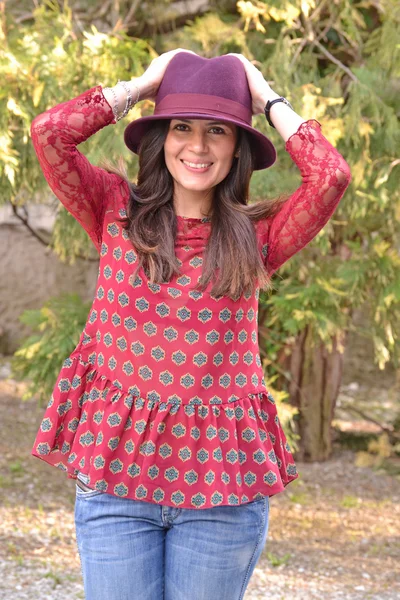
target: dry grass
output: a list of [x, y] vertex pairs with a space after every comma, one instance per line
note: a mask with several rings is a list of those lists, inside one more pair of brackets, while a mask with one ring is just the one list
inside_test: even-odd
[[[325, 463], [298, 464], [300, 478], [288, 486], [285, 492], [271, 499], [269, 539], [248, 587], [245, 600], [306, 600], [314, 598], [393, 599], [400, 597], [398, 566], [400, 562], [400, 478], [354, 466], [354, 453], [337, 448], [331, 460]], [[75, 497], [75, 484], [62, 472], [31, 456], [30, 451], [44, 411], [33, 400], [24, 403], [20, 399], [23, 385], [4, 378], [0, 383], [0, 596], [6, 600], [34, 599], [73, 600], [84, 597], [74, 529], [73, 513]]]

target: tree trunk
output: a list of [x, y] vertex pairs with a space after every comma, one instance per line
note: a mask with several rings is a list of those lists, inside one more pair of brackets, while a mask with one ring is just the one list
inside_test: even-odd
[[288, 387], [287, 381], [282, 380], [279, 384], [287, 388], [290, 395], [290, 402], [299, 409], [298, 432], [301, 437], [299, 443], [299, 450], [296, 454], [297, 459], [309, 462], [326, 460], [330, 456], [332, 448], [332, 437], [331, 424], [342, 377], [343, 355], [338, 348], [343, 349], [344, 341], [341, 335], [340, 344], [337, 338], [333, 340], [331, 354], [321, 341], [313, 346], [314, 337], [310, 325], [297, 337], [290, 356], [284, 358], [284, 364], [285, 371], [290, 373], [290, 382]]

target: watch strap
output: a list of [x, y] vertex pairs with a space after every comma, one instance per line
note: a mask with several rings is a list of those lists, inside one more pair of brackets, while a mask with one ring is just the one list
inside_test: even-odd
[[269, 100], [266, 104], [264, 110], [265, 115], [268, 122], [271, 127], [275, 128], [275, 127], [272, 122], [270, 116], [270, 112], [271, 108], [274, 104], [278, 102], [282, 102], [288, 106], [293, 110], [293, 108], [289, 101], [285, 98], [284, 97], [280, 97], [273, 100]]

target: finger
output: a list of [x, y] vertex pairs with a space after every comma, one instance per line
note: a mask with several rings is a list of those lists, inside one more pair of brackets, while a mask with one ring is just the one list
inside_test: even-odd
[[234, 53], [230, 53], [229, 52], [228, 57], [229, 55], [234, 56], [240, 59], [243, 63], [247, 60], [242, 54]]
[[184, 52], [188, 52], [193, 54], [197, 54], [196, 53], [190, 50], [181, 48], [179, 48], [177, 49], [172, 51], [173, 53]]

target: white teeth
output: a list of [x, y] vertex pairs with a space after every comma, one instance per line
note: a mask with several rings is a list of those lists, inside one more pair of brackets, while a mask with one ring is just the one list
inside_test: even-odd
[[185, 161], [181, 161], [185, 164], [193, 168], [198, 168], [198, 169], [207, 167], [211, 165], [213, 163], [198, 164], [192, 163]]

